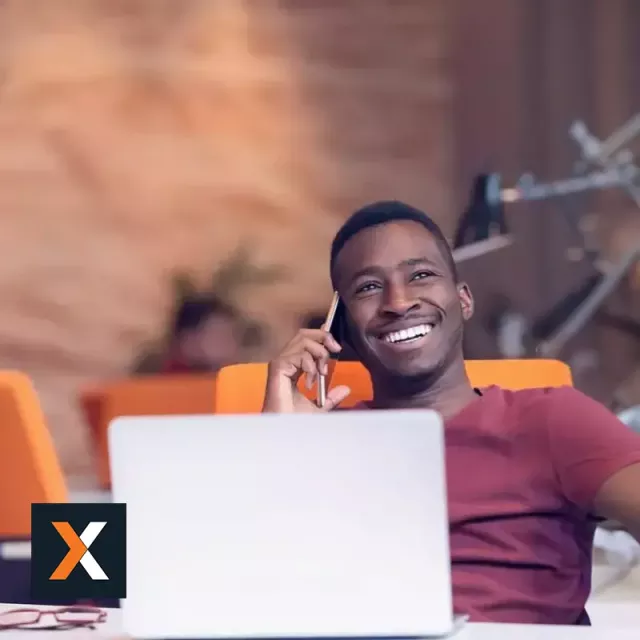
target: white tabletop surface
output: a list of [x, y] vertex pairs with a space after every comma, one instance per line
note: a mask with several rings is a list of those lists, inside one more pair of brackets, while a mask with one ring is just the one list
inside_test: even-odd
[[[620, 601], [620, 594], [616, 593], [617, 602], [609, 601], [602, 597], [592, 598], [587, 607], [593, 623], [593, 627], [563, 627], [518, 625], [469, 624], [455, 635], [456, 640], [539, 640], [640, 640], [640, 598], [637, 589], [625, 590], [626, 597]], [[106, 623], [100, 625], [94, 632], [83, 629], [64, 631], [39, 631], [37, 635], [38, 640], [63, 640], [62, 636], [70, 639], [93, 638], [97, 640], [122, 636], [121, 618], [119, 609], [109, 609]], [[0, 544], [0, 554], [6, 559], [29, 559], [31, 550], [29, 542]], [[97, 502], [110, 501], [110, 493], [101, 491], [86, 490], [73, 492], [70, 497], [72, 502]], [[0, 640], [24, 640], [26, 631], [1, 631]], [[0, 612], [19, 607], [20, 605], [0, 603]], [[612, 572], [608, 566], [595, 566], [594, 579], [599, 571]]]
[[[531, 625], [522, 625], [476, 624], [470, 623], [453, 636], [457, 640], [639, 640], [639, 627], [612, 627], [608, 626], [578, 627]], [[38, 631], [36, 638], [40, 639], [53, 640], [53, 638], [72, 640], [114, 638], [123, 636], [119, 609], [107, 609], [107, 620], [92, 631], [84, 629], [61, 631]], [[2, 640], [24, 640], [29, 633], [23, 630], [13, 631], [2, 631]], [[0, 613], [22, 606], [13, 604], [0, 604]], [[40, 607], [54, 609], [57, 607]]]

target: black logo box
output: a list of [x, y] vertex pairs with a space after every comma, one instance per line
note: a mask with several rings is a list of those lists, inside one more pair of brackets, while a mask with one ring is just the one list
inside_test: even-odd
[[[31, 511], [32, 550], [31, 567], [31, 592], [34, 599], [50, 600], [105, 599], [121, 599], [126, 597], [126, 505], [117, 503], [33, 503]], [[79, 537], [90, 522], [106, 522], [105, 526], [90, 546], [89, 551], [106, 574], [108, 580], [93, 580], [79, 562], [65, 580], [50, 580], [51, 575], [69, 552], [69, 547], [53, 525], [52, 522], [68, 522]]]

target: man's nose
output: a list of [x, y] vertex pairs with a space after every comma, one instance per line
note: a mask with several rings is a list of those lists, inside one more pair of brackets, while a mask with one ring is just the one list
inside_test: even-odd
[[391, 286], [387, 287], [383, 301], [382, 312], [389, 315], [404, 316], [409, 312], [420, 308], [420, 302], [405, 286]]

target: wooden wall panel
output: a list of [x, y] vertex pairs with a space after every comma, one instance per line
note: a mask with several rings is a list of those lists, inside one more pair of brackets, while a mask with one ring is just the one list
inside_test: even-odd
[[[458, 194], [464, 194], [473, 175], [486, 170], [500, 171], [509, 183], [522, 172], [531, 171], [542, 181], [569, 176], [579, 151], [567, 133], [573, 119], [584, 119], [590, 130], [603, 139], [640, 108], [640, 75], [637, 70], [638, 48], [636, 33], [640, 18], [638, 3], [631, 0], [493, 0], [481, 3], [457, 2], [454, 31], [457, 93], [456, 158]], [[599, 222], [599, 236], [607, 256], [620, 257], [624, 247], [640, 241], [640, 228], [634, 229], [640, 215], [619, 192], [611, 191], [603, 194], [507, 207], [508, 219], [516, 234], [518, 250], [501, 253], [467, 269], [482, 306], [500, 289], [527, 315], [539, 314], [582, 282], [591, 271], [588, 265], [567, 260], [567, 249], [575, 245], [576, 236], [562, 213], [567, 207], [586, 213]], [[618, 338], [589, 330], [568, 350], [598, 346], [606, 361], [606, 380], [584, 381], [591, 390], [604, 389], [604, 395], [609, 394], [627, 366], [623, 360], [638, 357], [627, 339], [623, 348]], [[488, 355], [496, 351], [482, 325], [470, 331], [473, 354]]]

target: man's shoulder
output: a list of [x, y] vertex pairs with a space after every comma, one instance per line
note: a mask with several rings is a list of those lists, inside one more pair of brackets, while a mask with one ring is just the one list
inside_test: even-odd
[[523, 425], [528, 428], [542, 429], [547, 432], [568, 434], [577, 430], [583, 430], [590, 425], [598, 424], [600, 429], [619, 420], [605, 405], [573, 387], [564, 386], [511, 390], [500, 388], [498, 392], [505, 411]]
[[506, 405], [521, 408], [531, 408], [547, 409], [555, 407], [572, 407], [576, 405], [581, 405], [594, 403], [595, 401], [573, 387], [568, 385], [561, 386], [527, 388], [515, 390], [507, 389], [503, 387], [491, 387], [499, 396], [502, 402]]
[[525, 431], [531, 435], [534, 431], [542, 434], [559, 423], [576, 424], [594, 412], [598, 413], [607, 411], [603, 406], [571, 386], [529, 388], [514, 390], [495, 386], [482, 390], [486, 400], [478, 404], [479, 413], [487, 416], [485, 422], [491, 417], [490, 422], [498, 421], [503, 429], [509, 425], [517, 431]]

